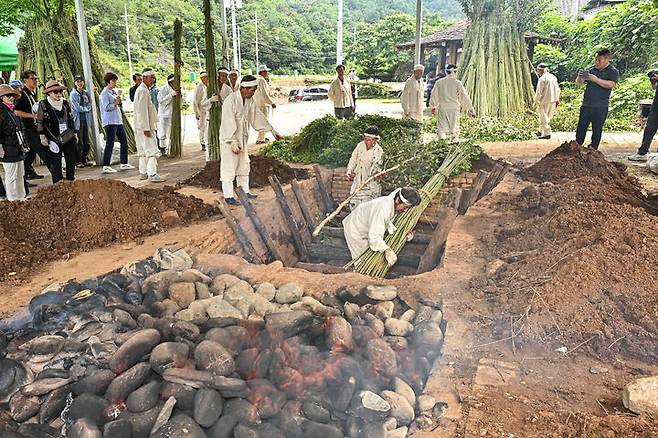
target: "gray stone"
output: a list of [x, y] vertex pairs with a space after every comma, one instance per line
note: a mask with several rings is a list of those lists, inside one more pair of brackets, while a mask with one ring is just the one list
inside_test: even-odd
[[180, 368], [186, 364], [189, 354], [189, 347], [187, 344], [178, 342], [165, 342], [158, 345], [152, 350], [149, 361], [152, 369], [157, 373], [161, 375], [165, 370], [173, 367]]
[[367, 297], [374, 300], [379, 301], [391, 301], [397, 297], [397, 288], [394, 286], [380, 286], [370, 285], [365, 288], [364, 292]]
[[98, 395], [104, 394], [107, 389], [116, 375], [110, 370], [103, 369], [94, 372], [90, 375], [80, 380], [73, 385], [73, 391], [75, 395], [79, 395], [83, 393], [90, 393]]
[[387, 431], [386, 436], [386, 438], [406, 438], [408, 433], [408, 427], [404, 426], [403, 427], [395, 428], [397, 429]]
[[184, 271], [193, 267], [193, 260], [184, 250], [180, 249], [174, 252], [164, 248], [160, 248], [154, 253], [153, 260], [159, 263], [162, 269], [176, 271]]
[[239, 278], [229, 274], [222, 274], [215, 277], [212, 281], [210, 288], [210, 292], [214, 295], [223, 294], [227, 288], [241, 280]]
[[343, 438], [343, 434], [341, 430], [334, 426], [329, 424], [324, 424], [311, 421], [306, 421], [303, 426], [304, 432], [303, 438]]
[[346, 381], [330, 387], [329, 392], [331, 403], [335, 411], [344, 412], [347, 410], [354, 395], [354, 392], [356, 388], [356, 378], [351, 375]]
[[366, 355], [374, 371], [383, 375], [392, 377], [396, 376], [398, 372], [397, 359], [395, 352], [385, 340], [381, 339], [375, 339], [367, 343], [366, 351]]
[[172, 271], [162, 271], [152, 275], [145, 279], [142, 285], [142, 293], [146, 295], [151, 292], [155, 294], [159, 301], [167, 297], [168, 287], [179, 279], [179, 273]]
[[220, 344], [209, 340], [204, 340], [196, 346], [194, 353], [195, 363], [200, 369], [209, 371], [215, 375], [220, 376], [227, 376], [231, 374], [235, 371], [235, 362], [230, 352]]
[[435, 310], [431, 307], [420, 303], [418, 303], [415, 310], [416, 312], [413, 322], [414, 325], [419, 324], [422, 322], [430, 321]]
[[203, 430], [193, 419], [186, 415], [176, 415], [168, 421], [165, 425], [161, 427], [153, 434], [153, 438], [172, 438], [176, 437], [187, 438], [206, 438], [207, 436]]
[[397, 428], [397, 420], [393, 417], [389, 417], [385, 422], [384, 420], [384, 425], [387, 431], [393, 430]]
[[112, 421], [105, 424], [103, 432], [103, 438], [132, 438], [132, 426], [129, 420], [123, 419]]
[[133, 317], [129, 313], [124, 310], [117, 308], [113, 310], [113, 318], [116, 323], [124, 327], [131, 329], [137, 328], [137, 324]]
[[349, 353], [354, 349], [354, 344], [352, 334], [352, 327], [348, 321], [339, 316], [328, 317], [326, 324], [327, 338], [327, 344], [332, 351]]
[[442, 322], [443, 318], [443, 312], [439, 309], [434, 309], [430, 318], [431, 321], [436, 323], [439, 324]]
[[81, 418], [76, 421], [70, 428], [67, 433], [67, 438], [102, 438], [102, 433], [98, 428], [90, 419], [86, 418]]
[[142, 412], [147, 411], [156, 406], [159, 400], [160, 390], [161, 385], [158, 381], [153, 381], [146, 384], [132, 392], [127, 399], [126, 405], [129, 410], [133, 412]]
[[176, 384], [188, 386], [192, 388], [200, 388], [208, 386], [213, 380], [213, 376], [210, 372], [206, 371], [197, 370], [189, 368], [169, 368], [163, 372], [162, 376], [165, 381]]
[[255, 294], [251, 297], [253, 310], [255, 314], [262, 317], [268, 314], [276, 312], [276, 306], [265, 298], [257, 294]]
[[341, 313], [338, 309], [322, 304], [321, 302], [310, 296], [303, 296], [299, 302], [294, 303], [290, 305], [291, 310], [309, 310], [313, 313], [317, 315], [325, 317], [336, 316], [340, 315]]
[[208, 388], [202, 388], [196, 392], [194, 400], [194, 420], [203, 427], [209, 428], [218, 420], [222, 413], [224, 404], [224, 401], [220, 394], [215, 390]]
[[118, 374], [123, 372], [137, 363], [157, 345], [160, 341], [161, 333], [154, 329], [144, 329], [138, 331], [117, 349], [110, 359], [109, 364], [109, 369]]
[[400, 317], [399, 319], [403, 320], [404, 321], [410, 322], [410, 323], [415, 319], [416, 313], [413, 309], [409, 309], [403, 313]]
[[[132, 434], [132, 438], [150, 438], [151, 430], [164, 404], [160, 403], [157, 406], [148, 411], [139, 413], [135, 413], [125, 410], [120, 414], [118, 420], [127, 420], [130, 424]], [[112, 438], [120, 437], [123, 438], [123, 435], [113, 435]]]
[[161, 303], [164, 308], [164, 316], [167, 317], [171, 317], [178, 313], [182, 309], [179, 304], [175, 301], [171, 299], [168, 298], [164, 300]]
[[173, 315], [176, 319], [186, 321], [191, 321], [207, 316], [205, 315], [206, 314], [200, 315], [195, 314], [192, 310], [188, 309], [184, 309], [177, 312]]
[[141, 386], [151, 372], [150, 365], [144, 362], [141, 362], [116, 377], [109, 386], [105, 395], [105, 398], [112, 402], [125, 401], [129, 394]]
[[433, 397], [429, 395], [422, 395], [417, 398], [418, 411], [420, 412], [424, 412], [431, 411], [436, 404], [436, 399]]
[[238, 419], [238, 421], [247, 424], [251, 424], [251, 425], [260, 423], [261, 421], [258, 411], [255, 406], [248, 401], [242, 398], [234, 398], [227, 401], [224, 410], [225, 415], [235, 415]]
[[385, 336], [384, 338], [386, 342], [390, 345], [393, 350], [398, 352], [407, 349], [409, 344], [407, 338], [399, 336]]
[[307, 311], [292, 311], [288, 312], [285, 312], [269, 314], [265, 318], [266, 329], [270, 334], [284, 337], [285, 338], [294, 336], [302, 332], [310, 327], [313, 321], [313, 314]]
[[310, 420], [320, 423], [329, 423], [331, 419], [331, 415], [328, 409], [322, 406], [320, 403], [308, 400], [302, 404], [302, 411], [305, 417]]
[[625, 386], [622, 396], [622, 400], [625, 407], [631, 411], [638, 414], [645, 414], [651, 416], [658, 416], [658, 376], [652, 376], [650, 377], [640, 378]]
[[394, 303], [391, 301], [384, 301], [373, 306], [373, 311], [375, 315], [383, 321], [387, 319], [392, 317], [394, 309]]
[[438, 323], [430, 321], [425, 321], [415, 325], [412, 337], [412, 341], [417, 350], [421, 355], [433, 358], [439, 355], [443, 344], [443, 334]]
[[214, 318], [232, 317], [242, 319], [243, 317], [242, 312], [229, 303], [223, 300], [215, 301], [206, 307], [206, 311], [209, 317]]
[[208, 438], [233, 438], [233, 432], [235, 428], [240, 421], [237, 415], [231, 414], [223, 414], [219, 419], [207, 432]]
[[301, 299], [304, 293], [303, 287], [301, 285], [294, 283], [286, 283], [278, 288], [275, 295], [275, 299], [277, 303], [284, 304], [288, 304], [293, 303]]
[[410, 385], [397, 376], [394, 380], [394, 388], [395, 392], [399, 394], [405, 398], [411, 406], [416, 406], [416, 395]]
[[74, 399], [68, 411], [68, 416], [74, 421], [79, 419], [86, 418], [92, 421], [94, 425], [102, 425], [106, 422], [105, 414], [108, 409], [108, 402], [103, 398], [99, 396], [91, 394], [82, 394]]
[[198, 282], [206, 284], [211, 284], [212, 279], [204, 273], [196, 269], [192, 268], [193, 269], [188, 269], [181, 273], [180, 277], [181, 281], [190, 282], [194, 282], [194, 283]]
[[352, 400], [351, 408], [355, 415], [367, 422], [372, 421], [381, 421], [385, 420], [391, 410], [391, 407], [388, 402], [378, 395], [372, 392], [373, 391], [359, 391]]
[[10, 414], [12, 419], [17, 422], [21, 423], [36, 415], [40, 408], [40, 399], [36, 396], [27, 396], [18, 391], [9, 399]]
[[283, 407], [287, 399], [285, 393], [281, 392], [266, 379], [254, 379], [247, 382], [250, 389], [250, 400], [257, 410], [261, 419], [265, 420], [275, 416]]
[[39, 409], [38, 420], [39, 424], [48, 424], [53, 420], [59, 417], [66, 406], [68, 397], [72, 394], [71, 386], [66, 386], [49, 393], [42, 402]]
[[159, 431], [159, 430], [166, 425], [170, 418], [177, 400], [174, 396], [169, 396], [157, 415], [150, 432], [150, 436], [152, 436]]
[[351, 322], [354, 323], [358, 318], [360, 307], [356, 304], [350, 302], [346, 302], [343, 307], [343, 309], [346, 319]]
[[224, 328], [213, 328], [208, 331], [205, 336], [205, 339], [219, 343], [234, 354], [238, 354], [242, 350], [245, 343], [247, 342], [249, 335], [248, 331], [244, 327], [236, 326], [231, 326]]
[[387, 437], [387, 431], [383, 421], [377, 421], [375, 422], [366, 422], [361, 429], [360, 434], [360, 438], [380, 438]]
[[169, 289], [169, 297], [173, 300], [179, 305], [181, 309], [187, 308], [196, 298], [196, 288], [194, 283], [188, 282], [179, 282], [171, 285]]
[[377, 337], [381, 337], [384, 336], [385, 330], [385, 326], [383, 322], [378, 318], [372, 314], [366, 313], [364, 316], [368, 326], [373, 330]]
[[266, 283], [262, 283], [256, 288], [255, 293], [261, 296], [267, 300], [270, 301], [274, 300], [276, 292], [276, 288], [270, 283], [264, 282]]
[[199, 300], [206, 299], [211, 297], [210, 290], [207, 284], [202, 282], [196, 282], [195, 285], [196, 295], [196, 299]]
[[388, 318], [385, 322], [385, 329], [387, 334], [394, 336], [401, 336], [403, 337], [409, 335], [413, 330], [413, 325], [406, 321], [400, 319], [392, 318]]
[[198, 326], [188, 321], [184, 321], [176, 320], [171, 327], [171, 333], [175, 340], [179, 341], [183, 340], [192, 342], [196, 342], [200, 336], [200, 330]]
[[248, 394], [248, 390], [246, 382], [242, 379], [219, 376], [215, 376], [210, 383], [211, 387], [218, 390], [224, 398], [246, 397]]
[[391, 408], [389, 415], [396, 418], [399, 425], [407, 426], [414, 420], [415, 416], [413, 405], [410, 404], [405, 397], [393, 391], [384, 390], [386, 391], [382, 391], [381, 396], [387, 401]]
[[145, 329], [149, 328], [153, 328], [155, 324], [155, 320], [150, 314], [146, 313], [143, 313], [138, 316], [137, 322], [138, 326]]
[[27, 351], [32, 355], [45, 355], [58, 353], [63, 347], [66, 341], [64, 337], [57, 335], [44, 335], [35, 338], [19, 346], [19, 350]]
[[57, 389], [65, 386], [72, 382], [72, 379], [68, 378], [67, 379], [59, 378], [46, 378], [37, 380], [29, 384], [22, 387], [21, 390], [22, 393], [28, 396], [38, 396], [47, 394]]

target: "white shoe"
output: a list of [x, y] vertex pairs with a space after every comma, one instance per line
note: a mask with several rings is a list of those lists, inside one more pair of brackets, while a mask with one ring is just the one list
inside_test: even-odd
[[636, 153], [631, 155], [630, 155], [626, 158], [630, 161], [642, 162], [646, 162], [648, 159], [648, 154], [643, 155]]
[[105, 174], [110, 174], [118, 172], [110, 166], [104, 166], [102, 170], [102, 173]]
[[163, 182], [166, 180], [158, 174], [156, 174], [152, 176], [147, 177], [149, 178], [147, 179], [152, 183], [158, 183]]
[[119, 169], [123, 171], [127, 170], [131, 170], [135, 169], [135, 167], [129, 164], [121, 164]]
[[148, 175], [146, 174], [140, 174], [140, 180], [148, 180]]

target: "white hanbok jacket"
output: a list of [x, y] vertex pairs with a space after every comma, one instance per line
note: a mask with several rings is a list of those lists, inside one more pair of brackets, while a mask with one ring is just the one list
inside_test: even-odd
[[[220, 130], [220, 152], [221, 156], [220, 181], [232, 181], [237, 176], [248, 176], [250, 169], [250, 162], [248, 152], [248, 146], [249, 126], [256, 130], [263, 130], [276, 132], [262, 112], [258, 110], [253, 98], [243, 100], [241, 92], [234, 92], [227, 97], [222, 106], [222, 118]], [[240, 153], [236, 154], [232, 151], [233, 146], [238, 146]]]
[[538, 105], [543, 105], [557, 102], [560, 98], [560, 88], [556, 76], [551, 73], [546, 71], [538, 80], [535, 96], [535, 103]]
[[270, 106], [274, 104], [273, 100], [270, 94], [270, 86], [269, 82], [264, 77], [259, 75], [257, 78], [257, 89], [254, 95], [255, 102], [258, 107], [266, 107]]
[[149, 88], [143, 83], [135, 90], [133, 112], [134, 110], [134, 130], [142, 132], [150, 130], [155, 138], [154, 130], [155, 132], [157, 129], [157, 122], [158, 114], [155, 106], [152, 101]]
[[424, 82], [422, 78], [418, 80], [412, 75], [405, 83], [401, 96], [401, 104], [405, 116], [413, 118], [422, 122], [422, 116], [424, 108]]
[[343, 220], [344, 234], [353, 259], [357, 258], [365, 251], [369, 248], [376, 252], [383, 252], [389, 247], [384, 240], [386, 231], [390, 234], [395, 232], [396, 228], [393, 224], [393, 220], [395, 215], [394, 200], [396, 195], [400, 189], [397, 189], [389, 195], [377, 198], [361, 204]]
[[198, 119], [204, 119], [207, 115], [207, 108], [203, 105], [203, 101], [207, 99], [207, 86], [202, 83], [204, 82], [200, 82], [195, 89], [193, 100], [193, 107], [195, 115]]
[[349, 81], [347, 77], [344, 77], [342, 84], [337, 75], [332, 82], [329, 89], [328, 94], [329, 99], [333, 101], [335, 108], [341, 108], [354, 107], [354, 103], [351, 91], [351, 86]]
[[438, 80], [433, 87], [430, 98], [430, 107], [445, 111], [458, 111], [467, 112], [474, 111], [471, 100], [466, 91], [462, 83], [451, 74]]
[[[383, 162], [383, 150], [379, 144], [375, 144], [369, 151], [367, 148], [365, 142], [362, 141], [357, 145], [352, 154], [347, 167], [347, 174], [354, 173], [354, 177], [350, 191], [353, 195], [357, 188], [361, 186], [366, 180], [382, 170]], [[379, 182], [374, 180], [365, 187], [351, 200], [350, 205], [353, 209], [360, 204], [381, 196], [381, 186]]]
[[158, 113], [159, 117], [164, 118], [168, 118], [172, 117], [173, 105], [173, 99], [176, 93], [173, 89], [169, 83], [168, 83], [159, 90], [157, 99], [158, 101]]

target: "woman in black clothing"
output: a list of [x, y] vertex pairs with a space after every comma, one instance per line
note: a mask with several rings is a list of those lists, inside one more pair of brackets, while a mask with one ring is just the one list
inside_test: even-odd
[[46, 99], [40, 101], [37, 113], [37, 130], [40, 136], [41, 143], [47, 150], [53, 183], [63, 180], [62, 171], [62, 154], [66, 162], [66, 180], [75, 180], [75, 168], [77, 160], [76, 146], [77, 142], [70, 104], [63, 97], [62, 92], [67, 88], [55, 80], [49, 80], [45, 86]]
[[24, 167], [23, 163], [24, 157], [23, 145], [21, 127], [18, 117], [14, 115], [14, 100], [21, 94], [8, 85], [4, 84], [0, 86], [0, 158], [5, 172], [6, 196], [7, 200], [12, 201], [25, 199], [26, 195], [26, 191], [24, 177]]

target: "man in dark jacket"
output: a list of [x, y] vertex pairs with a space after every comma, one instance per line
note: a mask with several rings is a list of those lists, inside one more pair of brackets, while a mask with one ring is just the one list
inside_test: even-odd
[[647, 117], [647, 122], [643, 133], [643, 137], [641, 145], [637, 153], [634, 154], [627, 157], [630, 161], [638, 161], [640, 162], [647, 161], [650, 148], [653, 138], [658, 130], [658, 70], [654, 70], [648, 73], [652, 87], [656, 90], [652, 104], [650, 108], [650, 111]]
[[3, 84], [0, 88], [0, 160], [4, 169], [6, 187], [2, 189], [6, 192], [5, 197], [10, 201], [23, 200], [26, 196], [26, 190], [24, 178], [24, 167], [23, 162], [24, 156], [22, 142], [22, 133], [19, 119], [14, 115], [14, 100], [21, 94], [9, 85]]
[[31, 70], [26, 70], [20, 75], [24, 85], [21, 90], [21, 95], [16, 102], [15, 107], [15, 113], [21, 120], [24, 139], [25, 143], [29, 149], [25, 158], [25, 172], [27, 179], [40, 179], [44, 177], [36, 173], [33, 166], [37, 154], [48, 169], [50, 167], [46, 150], [40, 143], [36, 125], [37, 92], [38, 78], [35, 72]]

